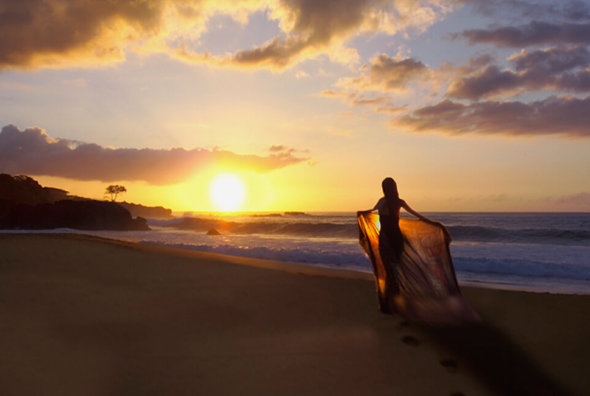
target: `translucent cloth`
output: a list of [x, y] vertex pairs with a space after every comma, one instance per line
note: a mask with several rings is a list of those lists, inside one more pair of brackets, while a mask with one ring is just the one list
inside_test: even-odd
[[404, 246], [399, 260], [383, 262], [379, 248], [379, 216], [372, 213], [359, 213], [357, 217], [360, 232], [359, 243], [369, 257], [373, 268], [381, 310], [385, 312], [392, 311], [410, 320], [431, 323], [460, 323], [478, 320], [478, 315], [462, 296], [457, 282], [449, 248], [450, 238], [442, 226], [412, 219], [400, 219], [399, 224], [404, 240]]

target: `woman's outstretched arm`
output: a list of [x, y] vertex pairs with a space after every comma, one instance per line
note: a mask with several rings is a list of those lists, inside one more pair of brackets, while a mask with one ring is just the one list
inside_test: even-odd
[[407, 212], [421, 220], [430, 224], [432, 224], [438, 226], [442, 228], [449, 242], [452, 240], [450, 234], [446, 228], [442, 223], [435, 221], [429, 219], [417, 212], [412, 209], [406, 202], [402, 200], [402, 206]]
[[376, 210], [377, 210], [379, 203], [378, 201], [372, 209], [357, 211], [357, 214], [367, 214], [372, 212]]
[[430, 223], [434, 223], [439, 224], [429, 219], [412, 209], [406, 202], [402, 200], [401, 203], [403, 205], [401, 205], [407, 212], [421, 220]]

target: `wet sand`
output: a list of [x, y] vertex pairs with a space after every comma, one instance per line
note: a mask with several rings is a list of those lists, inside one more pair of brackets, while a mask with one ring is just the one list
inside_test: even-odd
[[398, 317], [379, 314], [372, 280], [364, 274], [127, 243], [86, 236], [47, 234], [0, 234], [0, 385], [3, 395], [319, 395], [590, 395], [590, 296], [560, 295], [463, 288], [464, 295], [484, 319], [482, 323], [463, 326], [437, 327], [408, 323]]

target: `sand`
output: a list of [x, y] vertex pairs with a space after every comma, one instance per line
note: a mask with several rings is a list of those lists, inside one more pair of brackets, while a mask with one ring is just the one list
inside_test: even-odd
[[0, 234], [0, 395], [410, 395], [590, 395], [590, 296], [558, 295], [463, 288], [464, 294], [484, 320], [480, 325], [438, 327], [409, 323], [398, 317], [378, 313], [371, 277], [363, 274], [126, 243], [85, 236], [46, 234]]

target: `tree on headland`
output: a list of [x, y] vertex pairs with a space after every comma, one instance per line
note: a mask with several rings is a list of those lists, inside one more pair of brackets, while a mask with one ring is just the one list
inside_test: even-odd
[[110, 196], [111, 201], [114, 202], [119, 194], [127, 191], [125, 187], [120, 185], [110, 185], [106, 188], [105, 192], [105, 196]]

